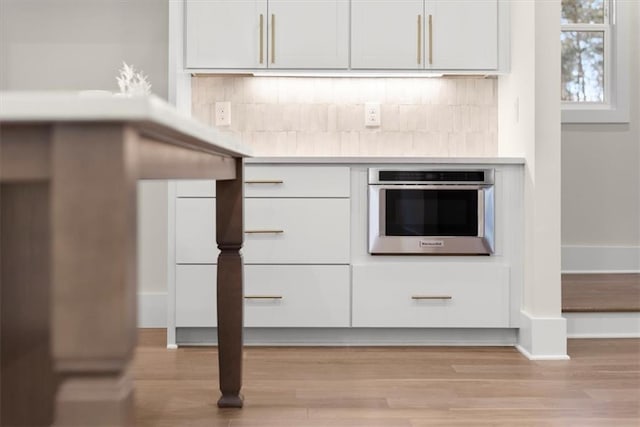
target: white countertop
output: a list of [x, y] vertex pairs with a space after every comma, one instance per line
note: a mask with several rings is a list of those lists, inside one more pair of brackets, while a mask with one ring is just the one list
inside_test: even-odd
[[247, 159], [246, 163], [257, 164], [255, 163], [276, 164], [383, 164], [473, 164], [478, 165], [501, 164], [525, 164], [525, 157], [420, 157], [400, 156], [386, 157], [382, 156], [368, 157], [348, 157], [344, 156], [328, 157], [320, 157], [304, 156], [302, 157], [258, 157]]
[[107, 93], [86, 91], [88, 92], [0, 92], [0, 123], [90, 122], [135, 122], [169, 129], [182, 135], [214, 145], [217, 150], [232, 155], [246, 157], [251, 155], [251, 148], [232, 137], [180, 113], [171, 105], [154, 95], [148, 96], [125, 97]]

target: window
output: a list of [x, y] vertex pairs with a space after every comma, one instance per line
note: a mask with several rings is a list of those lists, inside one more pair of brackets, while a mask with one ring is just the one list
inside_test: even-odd
[[561, 98], [563, 102], [603, 103], [609, 98], [609, 72], [604, 67], [610, 63], [608, 45], [610, 41], [609, 8], [609, 0], [562, 0], [561, 30], [562, 72], [561, 74], [562, 90]]
[[621, 122], [628, 121], [628, 84], [628, 59], [626, 35], [626, 25], [617, 18], [624, 16], [623, 4], [629, 2], [610, 0], [562, 0], [561, 23], [561, 98], [563, 105], [563, 122]]

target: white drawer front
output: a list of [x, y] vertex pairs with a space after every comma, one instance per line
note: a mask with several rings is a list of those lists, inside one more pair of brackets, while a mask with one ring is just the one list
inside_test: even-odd
[[216, 207], [215, 203], [216, 199], [210, 198], [177, 198], [176, 203], [176, 263], [216, 263], [219, 252], [216, 241], [215, 213]]
[[352, 321], [354, 327], [509, 327], [509, 271], [506, 265], [473, 263], [446, 263], [410, 264], [353, 265], [353, 314]]
[[216, 309], [217, 299], [216, 295], [217, 291], [217, 265], [176, 265], [176, 327], [213, 327], [217, 326], [217, 311]]
[[[347, 264], [349, 260], [349, 243], [350, 215], [349, 199], [247, 199], [245, 205], [245, 240], [242, 252], [246, 263], [315, 264]], [[216, 263], [218, 254], [215, 231], [215, 198], [182, 198], [176, 200], [176, 263]]]
[[[245, 302], [245, 326], [250, 327], [348, 327], [350, 320], [350, 305], [349, 266], [299, 266], [255, 265], [246, 267]], [[255, 298], [253, 297], [279, 297], [277, 298]]]
[[[349, 199], [248, 199], [246, 203], [244, 256], [247, 263], [273, 263], [294, 264], [298, 263], [345, 264], [349, 262], [350, 222], [350, 206]], [[263, 231], [274, 231], [282, 233], [255, 233]]]
[[[250, 297], [245, 299], [245, 326], [252, 327], [348, 327], [350, 315], [349, 297], [350, 293], [349, 278], [349, 266], [253, 266], [245, 266], [245, 296]], [[176, 270], [176, 327], [213, 327], [217, 326], [216, 309], [216, 265], [177, 265]], [[280, 298], [250, 298], [268, 296]]]
[[245, 168], [245, 197], [300, 197], [304, 198], [325, 197], [350, 197], [350, 167], [318, 166], [284, 166], [250, 165]]
[[[294, 197], [298, 198], [333, 197], [339, 198], [350, 197], [350, 167], [320, 166], [283, 166], [261, 165], [245, 165], [245, 197]], [[178, 180], [176, 184], [176, 197], [215, 197], [215, 181], [209, 180]]]
[[215, 181], [211, 180], [176, 180], [176, 197], [215, 197], [216, 195]]

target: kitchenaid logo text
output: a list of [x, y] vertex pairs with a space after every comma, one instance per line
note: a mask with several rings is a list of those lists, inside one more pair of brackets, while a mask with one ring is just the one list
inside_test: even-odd
[[443, 247], [444, 245], [444, 241], [440, 240], [421, 240], [420, 242], [420, 246], [421, 248], [430, 247]]

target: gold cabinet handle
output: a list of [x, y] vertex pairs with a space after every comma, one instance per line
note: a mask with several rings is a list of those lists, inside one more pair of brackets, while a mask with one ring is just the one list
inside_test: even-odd
[[272, 14], [271, 17], [271, 64], [275, 63], [275, 14]]
[[282, 184], [285, 182], [282, 180], [247, 180], [246, 179], [245, 184]]
[[259, 44], [260, 42], [259, 51], [259, 64], [263, 64], [264, 59], [263, 56], [263, 38], [264, 24], [263, 22], [264, 18], [263, 14], [260, 14], [259, 19]]
[[429, 48], [429, 65], [432, 65], [433, 61], [432, 48], [432, 42], [433, 36], [432, 38], [433, 31], [432, 26], [433, 28], [433, 21], [432, 16], [430, 13], [428, 22], [429, 26], [429, 30], [428, 28], [429, 34], [428, 46]]
[[283, 296], [277, 295], [247, 295], [243, 297], [250, 300], [253, 299], [265, 300], [263, 299], [283, 299]]
[[417, 18], [417, 63], [421, 65], [422, 59], [422, 16], [419, 14]]
[[265, 230], [245, 230], [245, 234], [280, 234], [284, 233], [284, 230], [280, 230], [272, 229], [274, 230], [267, 229], [263, 229]]
[[411, 299], [416, 300], [450, 300], [453, 298], [450, 296], [445, 296], [447, 295], [439, 296], [438, 296], [418, 295], [415, 295], [411, 297]]

